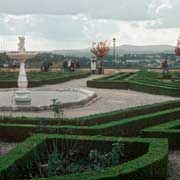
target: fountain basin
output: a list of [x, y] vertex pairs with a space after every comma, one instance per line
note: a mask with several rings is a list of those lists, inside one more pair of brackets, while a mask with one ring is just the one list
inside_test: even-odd
[[37, 111], [50, 110], [50, 105], [52, 105], [52, 99], [56, 99], [62, 103], [62, 107], [64, 108], [75, 107], [84, 105], [92, 100], [97, 97], [95, 93], [95, 92], [88, 90], [80, 88], [76, 88], [70, 89], [72, 88], [69, 88], [65, 89], [60, 89], [52, 91], [44, 91], [42, 90], [38, 91], [34, 91], [32, 90], [30, 94], [31, 98], [31, 102], [30, 104], [26, 104], [22, 103], [23, 104], [17, 104], [14, 99], [14, 95], [15, 97], [17, 91], [15, 89], [14, 91], [10, 90], [4, 91], [0, 91], [0, 111]]
[[33, 58], [36, 54], [37, 56], [37, 53], [35, 52], [23, 52], [23, 53], [16, 51], [18, 52], [15, 51], [13, 52], [8, 52], [6, 53], [8, 57], [9, 56], [12, 60], [13, 59], [24, 61], [27, 59]]

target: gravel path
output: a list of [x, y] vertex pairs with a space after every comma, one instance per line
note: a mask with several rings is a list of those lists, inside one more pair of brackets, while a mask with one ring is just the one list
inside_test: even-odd
[[169, 154], [169, 175], [168, 180], [180, 180], [180, 151], [171, 151]]
[[[94, 91], [95, 91], [98, 96], [98, 100], [83, 107], [79, 108], [74, 108], [64, 109], [64, 116], [67, 117], [75, 117], [93, 114], [112, 111], [120, 109], [123, 109], [147, 104], [151, 104], [159, 102], [161, 102], [169, 100], [174, 100], [175, 98], [170, 97], [166, 96], [154, 95], [127, 90], [106, 89], [102, 89], [90, 88], [86, 87], [86, 81], [92, 79], [97, 78], [97, 75], [95, 75], [87, 78], [74, 80], [54, 85], [46, 85], [42, 87], [34, 88], [32, 89], [35, 90], [54, 90], [62, 88], [80, 88], [88, 89]], [[42, 116], [49, 117], [53, 117], [53, 113], [51, 112], [46, 111], [42, 112], [35, 113], [21, 112], [1, 112], [0, 114], [3, 115], [22, 116], [20, 115], [27, 116], [33, 116], [40, 117], [38, 116], [44, 117]]]

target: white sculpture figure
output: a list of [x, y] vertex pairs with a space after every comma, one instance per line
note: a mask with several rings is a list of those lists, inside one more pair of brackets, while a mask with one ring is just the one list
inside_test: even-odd
[[25, 51], [25, 37], [21, 37], [23, 36], [19, 37], [18, 36], [19, 41], [18, 46], [18, 50], [20, 53], [24, 53]]
[[19, 57], [20, 65], [20, 70], [18, 80], [18, 85], [19, 89], [26, 89], [28, 85], [28, 84], [25, 68], [25, 61], [26, 61], [28, 57], [26, 56], [25, 47], [25, 37], [18, 37], [19, 41], [18, 44], [18, 48], [19, 54], [21, 54], [20, 58], [21, 57], [20, 59]]

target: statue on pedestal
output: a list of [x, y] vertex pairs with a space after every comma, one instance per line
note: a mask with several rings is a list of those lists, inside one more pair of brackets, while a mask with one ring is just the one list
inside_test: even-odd
[[26, 75], [25, 64], [26, 60], [35, 56], [37, 54], [35, 53], [26, 52], [25, 47], [25, 37], [21, 36], [17, 38], [19, 41], [17, 45], [18, 45], [18, 52], [10, 52], [6, 54], [11, 58], [19, 61], [20, 63], [20, 67], [18, 79], [18, 89], [15, 94], [15, 100], [16, 104], [29, 104], [31, 101], [30, 91], [28, 89], [27, 91], [28, 83], [27, 77]]
[[18, 51], [21, 53], [24, 53], [25, 51], [25, 37], [21, 36], [17, 38], [19, 39], [18, 47]]

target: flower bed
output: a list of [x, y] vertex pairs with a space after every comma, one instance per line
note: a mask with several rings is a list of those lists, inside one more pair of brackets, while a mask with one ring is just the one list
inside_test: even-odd
[[166, 140], [156, 139], [126, 138], [105, 137], [89, 136], [79, 136], [57, 135], [51, 135], [39, 134], [33, 136], [29, 138], [24, 142], [20, 144], [13, 150], [6, 155], [0, 158], [0, 179], [5, 180], [5, 179], [12, 180], [17, 179], [21, 179], [23, 174], [26, 173], [29, 168], [31, 163], [36, 156], [34, 154], [38, 152], [43, 154], [45, 144], [48, 145], [54, 140], [61, 145], [68, 142], [73, 143], [82, 148], [80, 149], [85, 153], [91, 149], [97, 148], [103, 150], [104, 148], [108, 149], [109, 145], [115, 142], [119, 142], [124, 143], [126, 148], [125, 151], [127, 155], [133, 158], [132, 160], [125, 162], [121, 164], [103, 169], [96, 170], [92, 171], [73, 174], [62, 176], [58, 176], [46, 178], [34, 178], [41, 180], [78, 180], [91, 179], [95, 180], [106, 179], [108, 180], [113, 179], [132, 180], [136, 180], [141, 179], [141, 176], [145, 180], [150, 178], [154, 180], [166, 180], [167, 165], [168, 145]]

